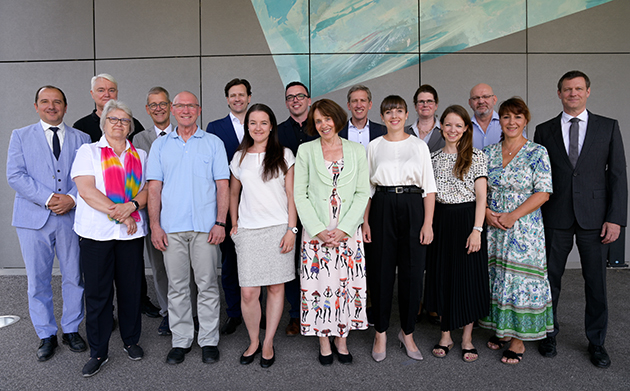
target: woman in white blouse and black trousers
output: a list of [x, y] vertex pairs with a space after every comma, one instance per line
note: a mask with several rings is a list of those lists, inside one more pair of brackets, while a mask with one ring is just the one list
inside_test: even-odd
[[371, 293], [373, 315], [376, 332], [372, 353], [374, 360], [380, 362], [386, 358], [386, 331], [389, 326], [394, 283], [398, 266], [398, 292], [401, 327], [397, 337], [411, 359], [422, 360], [422, 356], [413, 339], [416, 315], [420, 306], [427, 245], [431, 243], [433, 236], [432, 223], [436, 189], [429, 148], [425, 142], [404, 132], [404, 128], [408, 115], [406, 102], [399, 96], [387, 96], [381, 104], [381, 117], [387, 128], [387, 134], [372, 141], [368, 148], [368, 160], [372, 195], [366, 210], [363, 231], [365, 242], [372, 242], [371, 257], [366, 258], [368, 287]]

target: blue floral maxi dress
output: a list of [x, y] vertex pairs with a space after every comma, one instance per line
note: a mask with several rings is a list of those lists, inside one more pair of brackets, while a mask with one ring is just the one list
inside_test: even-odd
[[[495, 330], [497, 337], [513, 337], [526, 341], [543, 339], [554, 328], [551, 293], [547, 271], [544, 230], [541, 211], [538, 209], [516, 221], [512, 228], [505, 231], [494, 227], [488, 227], [488, 254], [491, 297], [491, 307], [489, 316], [478, 322], [482, 327]], [[498, 143], [483, 148], [488, 158], [488, 207], [494, 212], [507, 213], [513, 211], [536, 192], [552, 192], [551, 170], [547, 151], [543, 146], [527, 141], [509, 164], [503, 169], [502, 164], [502, 144]]]

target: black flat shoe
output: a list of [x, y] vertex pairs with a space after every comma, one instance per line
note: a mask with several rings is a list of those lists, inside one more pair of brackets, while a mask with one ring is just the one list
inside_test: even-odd
[[347, 354], [343, 354], [339, 352], [333, 340], [331, 343], [332, 352], [337, 355], [338, 361], [342, 364], [347, 365], [351, 364], [353, 360], [353, 356], [349, 353]]
[[224, 335], [228, 335], [234, 333], [236, 330], [238, 326], [242, 324], [242, 317], [238, 316], [240, 317], [228, 317], [228, 318], [224, 325], [220, 328], [220, 333]]
[[175, 347], [177, 348], [172, 348], [169, 352], [166, 359], [166, 363], [169, 364], [176, 365], [174, 364], [179, 364], [183, 362], [185, 358], [185, 355], [191, 351], [191, 347], [185, 348]]
[[333, 361], [333, 354], [331, 353], [330, 355], [324, 356], [321, 354], [321, 350], [319, 353], [319, 361], [322, 366], [328, 366], [332, 365]]
[[549, 336], [541, 341], [538, 348], [539, 353], [543, 356], [549, 358], [557, 356], [556, 341], [556, 337]]
[[58, 345], [57, 336], [55, 335], [50, 336], [50, 337], [42, 339], [38, 348], [37, 353], [37, 357], [40, 362], [46, 361], [53, 357], [55, 353], [55, 349], [56, 349]]
[[275, 347], [273, 350], [274, 355], [269, 359], [265, 359], [261, 353], [260, 366], [263, 368], [268, 368], [272, 366], [274, 364], [275, 360]]
[[589, 343], [588, 352], [589, 350], [590, 358], [592, 364], [600, 368], [607, 368], [611, 365], [611, 361], [609, 356], [604, 346], [597, 346]]
[[243, 365], [247, 365], [251, 364], [254, 360], [255, 356], [260, 353], [261, 353], [262, 349], [262, 348], [261, 344], [259, 344], [257, 349], [253, 354], [249, 356], [245, 356], [245, 353], [247, 350], [241, 355], [240, 360], [240, 364]]
[[69, 349], [74, 352], [82, 352], [87, 350], [87, 346], [83, 338], [79, 335], [78, 331], [73, 333], [64, 333], [62, 336], [62, 343], [69, 346]]

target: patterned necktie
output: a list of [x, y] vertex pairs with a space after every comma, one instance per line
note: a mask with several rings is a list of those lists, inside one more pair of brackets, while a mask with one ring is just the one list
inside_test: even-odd
[[53, 132], [52, 145], [53, 153], [56, 159], [58, 160], [61, 152], [60, 141], [57, 132], [60, 129], [57, 127], [50, 127], [49, 129]]
[[569, 131], [569, 159], [573, 167], [575, 168], [578, 158], [579, 154], [578, 150], [579, 122], [580, 120], [577, 118], [572, 118], [570, 121], [571, 123]]
[[161, 137], [167, 134], [166, 133], [165, 131], [161, 131], [159, 134], [159, 137]]

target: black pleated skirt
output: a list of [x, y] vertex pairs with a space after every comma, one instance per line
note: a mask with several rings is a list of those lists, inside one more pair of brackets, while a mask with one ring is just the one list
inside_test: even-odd
[[467, 254], [466, 242], [473, 229], [475, 213], [475, 202], [458, 204], [444, 204], [436, 203], [434, 218], [434, 239], [428, 250], [426, 267], [424, 303], [428, 312], [436, 312], [442, 317], [441, 324], [442, 331], [448, 331], [457, 329], [488, 315], [490, 307], [490, 300], [486, 234], [484, 230], [481, 236], [481, 249], [477, 252]]

